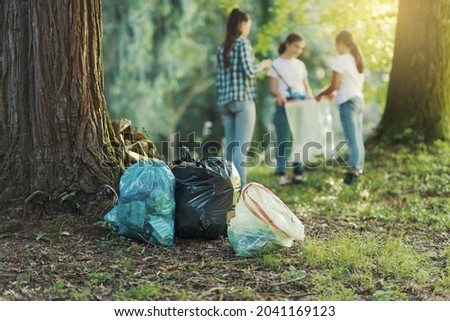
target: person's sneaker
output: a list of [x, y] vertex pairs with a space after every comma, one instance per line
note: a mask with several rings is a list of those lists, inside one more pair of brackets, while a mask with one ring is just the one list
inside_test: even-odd
[[288, 184], [288, 181], [286, 175], [279, 175], [278, 177], [277, 175], [277, 180], [279, 185], [282, 186], [284, 186]]
[[346, 173], [346, 175], [344, 177], [343, 182], [344, 184], [349, 185], [353, 182], [354, 175], [351, 173]]
[[300, 184], [304, 182], [304, 179], [302, 175], [300, 174], [294, 174], [294, 175], [292, 179], [292, 183], [295, 184]]
[[358, 179], [361, 174], [360, 175], [360, 171], [358, 174], [349, 172], [344, 176], [343, 183], [347, 185], [351, 185], [356, 179]]

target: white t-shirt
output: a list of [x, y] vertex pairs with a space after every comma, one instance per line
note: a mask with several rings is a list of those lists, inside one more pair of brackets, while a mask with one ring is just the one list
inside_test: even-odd
[[335, 98], [336, 103], [339, 105], [345, 102], [354, 97], [364, 98], [362, 90], [363, 90], [364, 74], [359, 72], [357, 68], [355, 58], [350, 53], [346, 53], [338, 56], [334, 58], [331, 64], [331, 69], [337, 73], [341, 74], [341, 82]]
[[[273, 60], [272, 64], [284, 80], [289, 86], [294, 91], [304, 95], [306, 94], [306, 88], [305, 90], [304, 80], [307, 76], [307, 70], [305, 64], [300, 60], [296, 58], [288, 59], [279, 57]], [[283, 82], [273, 68], [270, 68], [267, 76], [278, 79], [278, 91], [286, 96], [288, 95], [287, 89], [287, 85]]]

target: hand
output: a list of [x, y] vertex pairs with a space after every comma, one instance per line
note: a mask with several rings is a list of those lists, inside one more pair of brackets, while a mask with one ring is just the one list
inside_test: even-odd
[[271, 67], [272, 63], [273, 62], [269, 59], [264, 59], [266, 60], [261, 61], [261, 63], [263, 67], [263, 69], [269, 69]]
[[330, 100], [333, 98], [333, 94], [332, 93], [330, 94], [324, 94], [323, 92], [316, 95], [315, 99], [318, 101], [320, 101], [324, 98]]
[[276, 105], [280, 107], [284, 106], [284, 105], [287, 101], [286, 97], [282, 94], [278, 95], [275, 99]]

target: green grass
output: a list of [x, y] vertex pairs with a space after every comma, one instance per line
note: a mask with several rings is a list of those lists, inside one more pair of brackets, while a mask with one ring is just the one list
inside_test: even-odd
[[383, 287], [398, 284], [406, 284], [409, 288], [426, 287], [436, 282], [446, 282], [440, 278], [439, 271], [430, 261], [430, 253], [421, 253], [404, 243], [401, 238], [388, 237], [387, 239], [379, 239], [373, 236], [357, 236], [350, 234], [328, 240], [321, 240], [315, 239], [306, 241], [304, 245], [300, 250], [300, 256], [304, 257], [306, 265], [313, 271], [318, 274], [326, 272], [327, 278], [317, 278], [318, 287], [324, 287], [333, 281], [338, 289], [345, 288], [346, 283], [355, 291], [377, 290], [377, 284]]
[[[299, 186], [279, 187], [274, 184], [273, 169], [263, 166], [250, 169], [249, 180], [259, 182], [268, 187], [296, 213], [300, 219], [304, 218], [306, 239], [298, 249], [297, 258], [308, 272], [308, 278], [315, 290], [318, 299], [344, 300], [353, 299], [360, 293], [371, 293], [371, 300], [401, 300], [410, 299], [418, 289], [429, 289], [432, 298], [441, 295], [447, 298], [450, 290], [448, 249], [450, 238], [450, 162], [450, 149], [448, 143], [439, 142], [430, 147], [421, 146], [416, 152], [406, 148], [391, 150], [377, 149], [368, 153], [365, 173], [356, 184], [348, 186], [342, 183], [341, 178], [345, 170], [339, 167], [323, 166], [319, 170], [306, 171], [307, 183]], [[427, 246], [427, 238], [432, 239], [435, 234], [444, 236], [447, 248], [441, 253], [431, 246]], [[269, 253], [262, 258], [264, 264], [273, 269], [282, 260]]]

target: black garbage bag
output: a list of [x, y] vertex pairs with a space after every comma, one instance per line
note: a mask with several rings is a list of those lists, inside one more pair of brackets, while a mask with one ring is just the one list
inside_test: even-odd
[[231, 162], [219, 157], [209, 157], [198, 160], [194, 160], [186, 148], [182, 150], [181, 159], [173, 162], [172, 171], [176, 179], [175, 192], [176, 211], [175, 212], [175, 235], [182, 238], [216, 239], [227, 234], [227, 224], [229, 219], [234, 216], [234, 209], [238, 199], [240, 191], [240, 178], [238, 172]]

